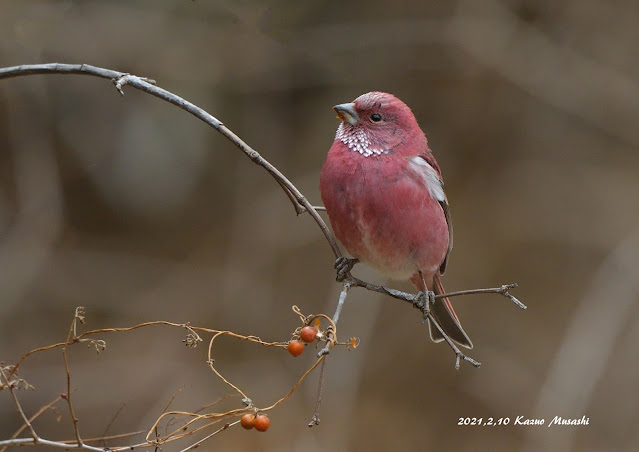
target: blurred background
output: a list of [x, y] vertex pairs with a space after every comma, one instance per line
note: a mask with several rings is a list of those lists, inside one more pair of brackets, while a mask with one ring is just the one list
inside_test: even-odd
[[[352, 291], [338, 327], [342, 339], [357, 335], [362, 341], [357, 351], [338, 350], [329, 358], [320, 427], [307, 428], [315, 406], [317, 373], [291, 399], [270, 414], [271, 428], [265, 435], [233, 428], [205, 443], [204, 450], [630, 450], [637, 442], [639, 364], [634, 358], [639, 337], [639, 127], [639, 60], [637, 52], [639, 4], [628, 0], [391, 2], [187, 1], [67, 1], [1, 2], [0, 7], [0, 66], [50, 62], [85, 63], [147, 77], [212, 113], [274, 164], [314, 203], [319, 205], [318, 175], [338, 123], [330, 107], [375, 89], [394, 93], [412, 107], [443, 170], [455, 228], [455, 245], [444, 282], [449, 291], [519, 282], [514, 294], [530, 307], [524, 312], [496, 294], [456, 298], [455, 307], [474, 343], [471, 354], [483, 367], [454, 369], [454, 356], [447, 346], [431, 342], [417, 312], [406, 305], [360, 289]], [[340, 287], [334, 280], [333, 256], [319, 229], [307, 215], [295, 216], [292, 205], [273, 179], [218, 133], [181, 110], [128, 87], [122, 98], [108, 81], [90, 77], [51, 75], [0, 80], [0, 360], [10, 364], [30, 348], [64, 340], [75, 306], [86, 306], [88, 328], [116, 327], [163, 319], [286, 341], [299, 322], [290, 307], [296, 303], [305, 313], [333, 313]], [[194, 410], [231, 392], [206, 367], [206, 347], [184, 348], [182, 330], [158, 328], [107, 336], [108, 349], [99, 355], [81, 344], [70, 349], [72, 383], [81, 435], [89, 437], [148, 429], [180, 387], [173, 409]], [[288, 390], [313, 361], [313, 352], [294, 359], [285, 352], [223, 339], [213, 352], [219, 370], [248, 393], [258, 407], [270, 405]], [[20, 372], [37, 390], [18, 393], [29, 415], [67, 389], [60, 350], [33, 356]], [[35, 423], [40, 435], [52, 439], [74, 438], [67, 413], [61, 405]], [[513, 426], [514, 418], [590, 418], [588, 427]], [[7, 438], [21, 424], [7, 392], [0, 393], [0, 438]], [[498, 427], [457, 426], [461, 417], [511, 417], [511, 425]], [[362, 265], [353, 274], [374, 282], [387, 282]], [[213, 407], [228, 410], [241, 404], [236, 398]]]

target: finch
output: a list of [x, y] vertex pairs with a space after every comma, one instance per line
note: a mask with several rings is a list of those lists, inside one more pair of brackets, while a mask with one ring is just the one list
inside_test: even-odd
[[[409, 107], [394, 95], [381, 92], [369, 92], [358, 97], [352, 102], [337, 105], [333, 107], [341, 121], [321, 172], [320, 181], [321, 196], [335, 234], [345, 248], [354, 258], [375, 268], [379, 273], [396, 280], [409, 280], [421, 291], [431, 290], [436, 294], [445, 294], [441, 281], [453, 243], [452, 226], [440, 168], [428, 145], [427, 139]], [[472, 348], [472, 343], [462, 327], [449, 299], [437, 299], [431, 307], [433, 317], [448, 337], [464, 347]], [[430, 338], [437, 343], [445, 339], [440, 331], [429, 321]]]

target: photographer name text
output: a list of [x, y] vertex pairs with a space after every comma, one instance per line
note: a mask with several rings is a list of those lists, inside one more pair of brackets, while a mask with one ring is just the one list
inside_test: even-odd
[[521, 415], [514, 418], [506, 417], [495, 418], [491, 417], [485, 418], [479, 417], [460, 417], [458, 421], [458, 425], [463, 426], [505, 426], [509, 425], [532, 426], [545, 426], [549, 427], [556, 426], [580, 426], [589, 425], [590, 417], [583, 416], [580, 418], [564, 418], [559, 416], [555, 416], [548, 422], [543, 418], [528, 418]]

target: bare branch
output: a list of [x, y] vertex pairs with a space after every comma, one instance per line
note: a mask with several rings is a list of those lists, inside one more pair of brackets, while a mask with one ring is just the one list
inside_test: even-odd
[[32, 437], [32, 441], [36, 443], [40, 440], [31, 423], [25, 414], [19, 401], [15, 393], [14, 385], [10, 382], [8, 378], [4, 368], [0, 362], [0, 374], [9, 391], [17, 410], [21, 417], [24, 423], [29, 430]]
[[[324, 360], [325, 356], [319, 357], [312, 366], [307, 369], [289, 391], [269, 406], [262, 408], [256, 407], [243, 391], [220, 374], [213, 366], [212, 350], [213, 340], [222, 336], [246, 341], [267, 347], [286, 348], [286, 342], [275, 341], [267, 342], [255, 336], [246, 336], [229, 331], [213, 329], [165, 321], [146, 322], [129, 327], [99, 329], [82, 332], [78, 330], [78, 322], [84, 322], [84, 308], [77, 308], [67, 334], [67, 341], [54, 347], [43, 347], [27, 352], [18, 362], [23, 363], [26, 358], [40, 352], [57, 348], [62, 348], [67, 379], [67, 393], [60, 395], [55, 401], [40, 409], [33, 418], [46, 410], [56, 401], [62, 399], [69, 400], [71, 374], [68, 363], [67, 348], [83, 342], [97, 342], [90, 337], [99, 334], [128, 332], [151, 326], [167, 326], [187, 330], [187, 335], [198, 338], [194, 343], [202, 341], [200, 334], [211, 334], [212, 338], [209, 342], [209, 365], [218, 377], [235, 389], [243, 398], [244, 406], [224, 412], [201, 412], [207, 407], [217, 404], [221, 399], [193, 412], [185, 411], [167, 411], [177, 393], [169, 401], [158, 418], [147, 432], [146, 440], [140, 443], [126, 446], [110, 447], [111, 451], [128, 450], [134, 448], [159, 446], [188, 437], [198, 432], [205, 430], [230, 418], [250, 412], [265, 413], [275, 408], [287, 400], [299, 387], [302, 383]], [[2, 384], [11, 390], [17, 407], [22, 414], [23, 420], [33, 433], [32, 438], [14, 438], [0, 442], [0, 447], [24, 445], [46, 445], [52, 447], [68, 449], [73, 448], [84, 450], [105, 450], [87, 444], [86, 442], [120, 438], [140, 433], [136, 432], [82, 440], [77, 427], [77, 420], [73, 406], [70, 402], [69, 409], [75, 428], [75, 441], [56, 441], [44, 440], [36, 435], [35, 431], [22, 411], [14, 391], [14, 385], [7, 377], [9, 367], [1, 367]], [[331, 347], [348, 343], [337, 343], [337, 327], [330, 317], [323, 314], [303, 315], [297, 306], [292, 308], [304, 326], [314, 323], [318, 330], [317, 338], [328, 343]], [[183, 418], [173, 430], [161, 436], [157, 435], [157, 428], [164, 419]], [[233, 420], [189, 447], [194, 448], [203, 441], [238, 423]], [[320, 330], [318, 322], [323, 320], [329, 323], [325, 331]], [[10, 371], [15, 375], [15, 365]], [[300, 326], [295, 331], [300, 332]]]
[[285, 191], [298, 213], [308, 212], [319, 227], [331, 247], [335, 257], [340, 257], [341, 253], [336, 241], [328, 227], [315, 208], [293, 184], [275, 167], [227, 127], [219, 120], [198, 106], [170, 92], [155, 85], [155, 81], [150, 79], [129, 74], [84, 64], [72, 64], [51, 63], [47, 64], [24, 65], [5, 68], [0, 68], [0, 79], [37, 74], [76, 74], [93, 76], [111, 80], [120, 94], [124, 94], [122, 88], [127, 85], [145, 92], [170, 103], [186, 111], [214, 128], [234, 144], [256, 164], [263, 167], [278, 183]]
[[[85, 444], [79, 446], [76, 444], [70, 444], [63, 442], [49, 440], [42, 438], [35, 439], [33, 438], [17, 438], [13, 439], [0, 441], [0, 446], [27, 446], [38, 445], [67, 450], [72, 449], [87, 450], [97, 452], [105, 452], [105, 448], [96, 447]], [[110, 450], [114, 452], [122, 450], [131, 450], [129, 446], [121, 448], [113, 448]]]
[[319, 425], [320, 421], [320, 417], [319, 417], [322, 399], [324, 382], [325, 378], [326, 360], [323, 360], [321, 365], [319, 378], [318, 383], [317, 397], [315, 410], [310, 422], [308, 424], [308, 428], [313, 427]]
[[79, 431], [78, 423], [78, 419], [75, 414], [74, 408], [72, 403], [71, 388], [71, 376], [68, 362], [67, 351], [67, 346], [73, 343], [77, 340], [77, 321], [84, 322], [84, 307], [77, 307], [69, 329], [66, 345], [62, 347], [62, 352], [66, 376], [67, 390], [65, 399], [66, 399], [74, 428], [74, 432], [78, 447], [81, 448], [83, 444]]
[[[42, 414], [53, 407], [57, 403], [62, 400], [62, 396], [58, 396], [47, 404], [43, 406], [33, 415], [28, 419], [30, 424], [32, 423]], [[18, 437], [18, 436], [24, 429], [28, 427], [28, 424], [24, 424], [18, 429], [14, 433], [9, 439], [13, 439]], [[0, 449], [0, 452], [5, 452], [8, 446], [8, 445]]]
[[201, 439], [186, 448], [182, 449], [182, 451], [180, 452], [185, 452], [196, 448], [204, 442], [214, 436], [234, 425], [238, 424], [241, 421], [236, 421], [231, 423], [227, 423], [222, 427]]
[[[433, 297], [436, 299], [448, 298], [457, 296], [477, 294], [485, 294], [490, 293], [503, 295], [522, 309], [527, 309], [526, 305], [510, 294], [509, 290], [518, 287], [515, 282], [510, 284], [505, 284], [499, 287], [489, 288], [473, 289], [457, 291], [436, 295]], [[408, 302], [414, 305], [419, 302], [420, 295], [401, 291], [369, 283], [349, 275], [348, 279], [354, 287], [362, 287], [368, 290], [384, 294], [396, 299]]]

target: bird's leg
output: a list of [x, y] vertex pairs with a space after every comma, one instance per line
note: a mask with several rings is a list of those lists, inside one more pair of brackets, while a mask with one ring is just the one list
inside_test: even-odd
[[424, 322], [425, 322], [430, 314], [430, 307], [435, 301], [435, 295], [434, 291], [428, 290], [423, 273], [420, 269], [419, 274], [425, 290], [418, 293], [416, 303], [420, 303], [415, 307], [419, 307], [422, 310]]
[[337, 271], [337, 275], [336, 280], [342, 282], [348, 273], [351, 271], [355, 264], [359, 262], [358, 258], [353, 258], [353, 259], [342, 256], [339, 256], [335, 262], [334, 267]]

